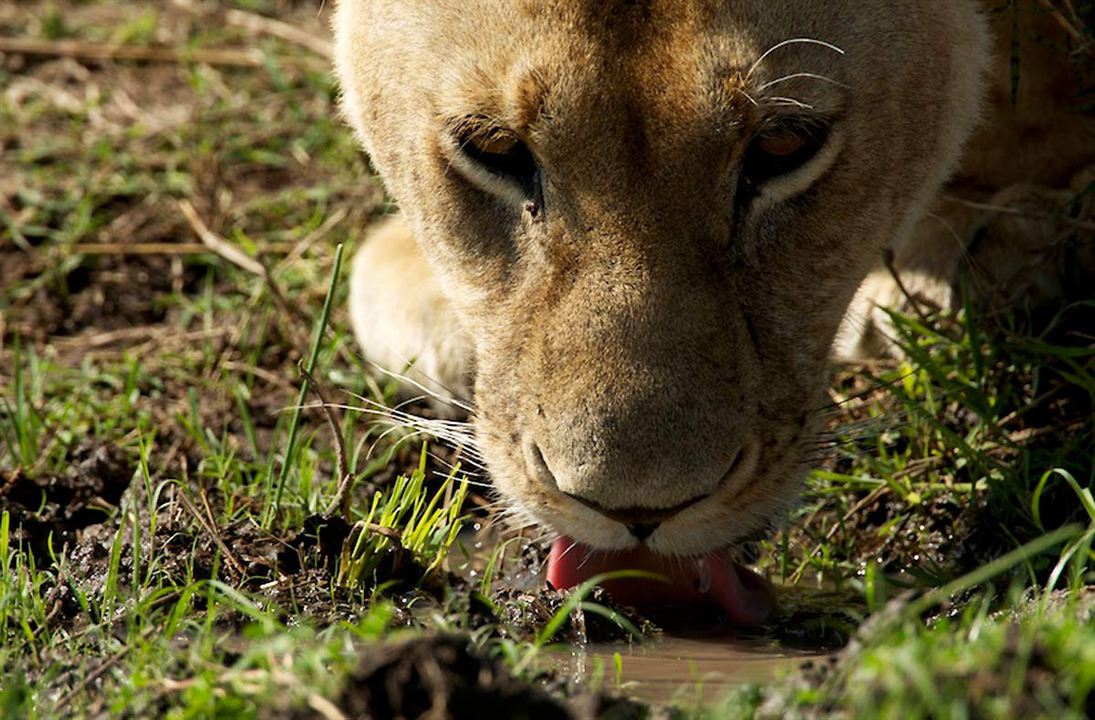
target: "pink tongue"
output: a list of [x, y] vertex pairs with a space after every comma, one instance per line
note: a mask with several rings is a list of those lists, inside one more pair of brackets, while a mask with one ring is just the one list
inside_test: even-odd
[[644, 610], [656, 609], [669, 605], [714, 606], [725, 612], [732, 622], [741, 625], [756, 625], [764, 622], [775, 610], [775, 599], [771, 584], [752, 571], [731, 561], [718, 551], [694, 558], [657, 555], [644, 547], [622, 552], [600, 551], [578, 544], [566, 537], [561, 537], [553, 543], [549, 556], [547, 578], [553, 587], [561, 589], [573, 587], [598, 574], [624, 570], [640, 570], [665, 577], [668, 581], [651, 578], [625, 578], [606, 581], [600, 584], [617, 602]]

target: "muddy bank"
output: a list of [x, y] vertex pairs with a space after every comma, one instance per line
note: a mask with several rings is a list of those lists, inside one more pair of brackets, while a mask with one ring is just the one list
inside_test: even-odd
[[49, 566], [51, 550], [58, 555], [76, 542], [80, 531], [104, 521], [115, 511], [123, 495], [128, 488], [135, 469], [128, 455], [117, 446], [84, 441], [70, 453], [71, 464], [63, 474], [32, 477], [21, 470], [0, 472], [0, 506], [9, 516], [13, 544], [22, 543], [30, 550], [40, 565]]
[[588, 691], [575, 691], [556, 682], [552, 686], [534, 685], [518, 679], [500, 662], [471, 647], [468, 636], [449, 634], [420, 637], [364, 650], [357, 668], [347, 679], [334, 703], [347, 717], [402, 718], [490, 718], [519, 717], [531, 720], [591, 720], [595, 718], [626, 720], [651, 717], [645, 705]]

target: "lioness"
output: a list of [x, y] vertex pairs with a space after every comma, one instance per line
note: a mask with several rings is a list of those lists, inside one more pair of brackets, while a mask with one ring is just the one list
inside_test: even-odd
[[[764, 582], [723, 558], [725, 547], [768, 527], [795, 501], [818, 424], [831, 347], [853, 295], [887, 249], [898, 272], [907, 267], [919, 292], [949, 293], [971, 240], [929, 213], [982, 116], [988, 121], [965, 154], [962, 176], [976, 199], [1020, 182], [1062, 187], [1091, 157], [1095, 135], [1090, 117], [1066, 110], [1075, 94], [1063, 56], [1072, 38], [1060, 17], [1038, 10], [1043, 4], [948, 0], [340, 0], [335, 18], [336, 56], [345, 113], [402, 212], [373, 234], [355, 260], [350, 307], [356, 333], [368, 357], [391, 368], [416, 360], [414, 377], [436, 391], [474, 396], [477, 443], [500, 494], [523, 513], [560, 533], [548, 574], [561, 585], [616, 566], [649, 567], [667, 571], [683, 590], [658, 595], [666, 600], [707, 593], [741, 623], [762, 620], [772, 607]], [[896, 299], [885, 274], [866, 284], [839, 344], [844, 353], [860, 352], [886, 334], [871, 316], [871, 298]]]

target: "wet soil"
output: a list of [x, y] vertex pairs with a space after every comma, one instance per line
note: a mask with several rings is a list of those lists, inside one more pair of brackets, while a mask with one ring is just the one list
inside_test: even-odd
[[[213, 528], [198, 506], [216, 506], [217, 497], [183, 499], [174, 488], [166, 491], [156, 521], [156, 534], [142, 539], [142, 564], [156, 556], [159, 572], [177, 582], [215, 577], [249, 593], [288, 624], [304, 619], [318, 627], [358, 619], [368, 610], [368, 594], [337, 586], [333, 579], [336, 559], [350, 528], [338, 517], [312, 516], [300, 530], [277, 535], [248, 522]], [[644, 717], [643, 705], [570, 686], [518, 680], [498, 661], [474, 649], [468, 636], [431, 634], [389, 645], [360, 647], [360, 663], [335, 702], [350, 717], [398, 718], [483, 716], [545, 718]], [[34, 548], [41, 568], [52, 566], [47, 542], [61, 543], [66, 561], [59, 575], [63, 581], [45, 591], [51, 605], [48, 623], [76, 631], [96, 618], [85, 618], [73, 595], [73, 586], [88, 594], [103, 591], [114, 546], [121, 532], [120, 579], [131, 577], [133, 532], [104, 518], [104, 511], [134, 499], [140, 507], [143, 484], [129, 483], [134, 474], [128, 455], [114, 446], [82, 447], [73, 455], [72, 473], [61, 477], [30, 479], [18, 473], [6, 473], [0, 495], [11, 515], [16, 538]], [[465, 579], [449, 574], [430, 576], [411, 559], [394, 557], [377, 572], [393, 584], [384, 594], [394, 603], [393, 625], [410, 627], [418, 624], [410, 606], [442, 607], [459, 612], [469, 627], [502, 626], [515, 635], [530, 638], [565, 603], [566, 593], [498, 591], [489, 603], [477, 597]], [[586, 637], [608, 641], [621, 639], [620, 627], [592, 614], [588, 623], [565, 623], [556, 640], [575, 643]], [[248, 625], [250, 618], [221, 610], [217, 623], [230, 635]], [[612, 608], [611, 600], [598, 591], [593, 599]], [[124, 632], [124, 622], [118, 620], [116, 632]]]
[[641, 704], [588, 692], [573, 695], [565, 702], [557, 698], [571, 693], [549, 693], [547, 689], [515, 678], [500, 662], [472, 649], [465, 635], [437, 635], [416, 638], [367, 650], [336, 700], [336, 705], [349, 717], [388, 718], [395, 720], [422, 718], [522, 717], [531, 720], [584, 720], [588, 718], [617, 718], [621, 720], [647, 717], [647, 709]]
[[132, 478], [134, 467], [127, 453], [112, 445], [98, 445], [91, 441], [84, 441], [70, 453], [70, 464], [65, 474], [30, 477], [20, 470], [0, 472], [0, 506], [9, 513], [13, 544], [22, 543], [30, 549], [40, 566], [49, 566], [51, 551], [59, 555], [74, 544], [82, 530], [102, 522], [116, 509]]
[[[954, 447], [939, 447], [925, 458], [923, 448], [912, 449], [913, 461], [892, 479], [901, 482], [933, 481], [936, 488], [925, 497], [904, 498], [890, 488], [852, 489], [788, 530], [785, 543], [803, 548], [825, 543], [862, 569], [870, 563], [892, 578], [933, 578], [937, 583], [963, 574], [998, 557], [1004, 549], [1071, 522], [1086, 522], [1072, 490], [1063, 483], [1049, 483], [1041, 496], [1039, 525], [1029, 513], [1029, 497], [1045, 468], [1062, 468], [1077, 478], [1091, 477], [1091, 448], [1095, 446], [1095, 399], [1075, 378], [1075, 358], [1087, 352], [1083, 373], [1091, 373], [1090, 332], [1095, 313], [1088, 303], [1061, 310], [1039, 340], [1057, 347], [1061, 357], [1035, 349], [1028, 335], [1003, 327], [985, 328], [983, 384], [997, 405], [980, 417], [968, 402], [945, 396], [939, 398], [926, 434], [951, 432], [958, 439], [977, 431], [978, 449], [966, 456]], [[877, 455], [881, 446], [892, 457], [908, 452], [911, 439], [903, 430], [910, 417], [871, 369], [853, 368], [839, 374], [834, 383], [835, 393], [844, 400], [832, 407], [818, 467], [834, 472], [855, 474], [859, 459]], [[961, 338], [965, 327], [940, 319], [940, 332]]]
[[[106, 438], [88, 439], [69, 449], [63, 473], [36, 474], [29, 468], [0, 472], [0, 507], [10, 512], [14, 542], [24, 543], [44, 569], [63, 556], [67, 567], [49, 591], [47, 623], [74, 628], [100, 619], [84, 617], [72, 591], [102, 592], [114, 544], [121, 532], [121, 578], [130, 578], [135, 555], [171, 582], [214, 578], [251, 593], [282, 618], [324, 626], [361, 617], [369, 605], [365, 593], [335, 585], [332, 570], [349, 528], [342, 519], [313, 515], [298, 528], [262, 529], [252, 519], [218, 524], [228, 500], [197, 480], [164, 488], [156, 506], [156, 533], [143, 533], [136, 553], [132, 526], [118, 523], [118, 508], [128, 502], [145, 528], [150, 504], [132, 452]], [[64, 364], [76, 367], [97, 352], [136, 352], [154, 375], [158, 354], [187, 347], [190, 328], [181, 320], [186, 307], [171, 298], [243, 294], [216, 260], [124, 254], [79, 257], [48, 237], [61, 231], [87, 189], [74, 181], [50, 184], [50, 197], [30, 202], [24, 181], [0, 174], [0, 211], [12, 217], [33, 211], [41, 235], [27, 237], [25, 245], [0, 244], [0, 287], [17, 289], [0, 313], [0, 390], [9, 379], [14, 340], [53, 350]], [[701, 675], [716, 671], [730, 682], [764, 679], [777, 669], [801, 662], [788, 648], [827, 652], [845, 645], [863, 610], [847, 595], [781, 593], [783, 613], [769, 628], [727, 634], [716, 622], [709, 642], [658, 633], [641, 617], [597, 591], [589, 600], [625, 617], [655, 642], [628, 645], [625, 631], [599, 614], [583, 613], [564, 624], [555, 640], [579, 647], [598, 644], [565, 670], [582, 675], [599, 656], [611, 672], [613, 652], [624, 654], [624, 677], [661, 692], [695, 661]], [[491, 715], [493, 710], [520, 708], [531, 717], [631, 717], [636, 706], [585, 693], [564, 704], [533, 684], [516, 679], [462, 636], [440, 635], [362, 650], [362, 661], [336, 702], [348, 716]], [[854, 512], [843, 518], [828, 509], [789, 533], [792, 546], [813, 547], [817, 528], [838, 527], [830, 541], [855, 550], [854, 562], [875, 562], [887, 573], [928, 566], [942, 575], [973, 567], [1008, 546], [985, 520], [998, 498], [941, 493], [896, 532], [879, 532], [909, 509], [889, 494], [853, 496]], [[458, 611], [470, 629], [494, 625], [502, 635], [530, 640], [565, 603], [567, 595], [539, 585], [543, 549], [529, 542], [484, 599], [469, 576], [451, 572], [422, 580], [423, 568], [394, 553], [381, 569], [396, 609], [393, 625], [414, 626], [416, 603]], [[247, 402], [262, 452], [267, 452], [279, 411], [292, 404], [303, 331], [283, 316], [232, 338], [243, 322], [238, 314], [217, 314], [209, 350], [219, 363], [257, 364], [253, 396]], [[184, 82], [163, 67], [118, 65], [89, 71], [76, 63], [32, 61], [18, 72], [22, 78], [64, 91], [98, 86], [115, 88], [102, 116], [121, 127], [134, 122], [115, 101], [127, 94], [143, 98], [143, 113], [183, 127], [203, 120]], [[195, 395], [202, 425], [225, 433], [244, 458], [251, 453], [234, 398], [170, 376], [158, 380], [152, 413], [161, 447], [151, 462], [154, 484], [178, 469], [198, 477], [203, 451], [179, 421]], [[307, 188], [316, 170], [311, 166], [288, 170], [239, 166], [221, 168], [207, 157], [186, 168], [194, 188], [188, 195], [216, 232], [254, 222], [241, 208], [255, 197], [293, 185]], [[195, 242], [171, 197], [145, 189], [97, 198], [102, 230], [82, 240], [120, 244]], [[1010, 432], [1066, 427], [1074, 418], [1091, 417], [1091, 397], [1059, 397], [1016, 421]], [[0, 151], [14, 153], [59, 129], [42, 126], [12, 135], [0, 130]], [[381, 191], [372, 188], [356, 198], [348, 221], [360, 226], [383, 206]], [[381, 487], [419, 463], [417, 450], [409, 447], [371, 481]], [[1069, 513], [1053, 516], [1053, 508], [1070, 506], [1067, 492], [1051, 489], [1045, 500], [1047, 523], [1064, 522]], [[36, 160], [35, 170], [75, 161], [72, 149]], [[993, 681], [971, 674], [971, 692], [995, 692]], [[147, 150], [147, 172], [172, 159], [159, 150]], [[314, 308], [324, 288], [316, 286], [293, 300]], [[326, 432], [318, 415], [304, 418], [308, 432]], [[228, 631], [242, 628], [248, 618], [224, 616]], [[489, 508], [491, 497], [473, 493], [471, 507]], [[433, 449], [441, 458], [430, 468], [444, 471], [449, 451]], [[858, 420], [853, 411], [837, 419], [844, 423]], [[237, 509], [254, 498], [232, 498]]]

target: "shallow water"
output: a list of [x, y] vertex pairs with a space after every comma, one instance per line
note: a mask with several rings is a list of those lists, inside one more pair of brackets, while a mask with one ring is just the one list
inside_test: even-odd
[[620, 691], [634, 698], [649, 702], [662, 703], [675, 699], [687, 705], [713, 702], [734, 686], [748, 683], [769, 681], [786, 672], [795, 670], [808, 661], [826, 657], [824, 653], [798, 651], [779, 647], [770, 642], [751, 641], [730, 635], [721, 634], [707, 637], [664, 636], [644, 643], [574, 646], [567, 650], [554, 650], [545, 657], [545, 665], [566, 674], [577, 681], [591, 682], [605, 689], [616, 689], [617, 678], [614, 654], [619, 653], [621, 660]]
[[[831, 653], [824, 650], [803, 650], [781, 646], [776, 640], [741, 637], [725, 626], [694, 626], [682, 618], [662, 618], [666, 620], [684, 620], [685, 625], [670, 625], [680, 630], [661, 632], [657, 638], [633, 643], [596, 643], [555, 647], [540, 657], [540, 668], [555, 670], [576, 681], [606, 690], [617, 690], [635, 699], [653, 703], [664, 703], [676, 699], [687, 706], [713, 702], [733, 687], [744, 684], [769, 682], [784, 673], [794, 671], [808, 661], [828, 657]], [[477, 522], [460, 535], [462, 552], [452, 554], [449, 568], [474, 582], [478, 581], [492, 551], [499, 547], [500, 539], [492, 528], [482, 528]], [[521, 544], [516, 544], [504, 555], [512, 561], [501, 563], [498, 584], [533, 592], [544, 585], [543, 568], [531, 568], [513, 559], [521, 553]], [[615, 653], [620, 655], [620, 676], [617, 680]], [[782, 605], [792, 598], [785, 592], [780, 595]], [[701, 623], [712, 620], [706, 616], [692, 619]]]

